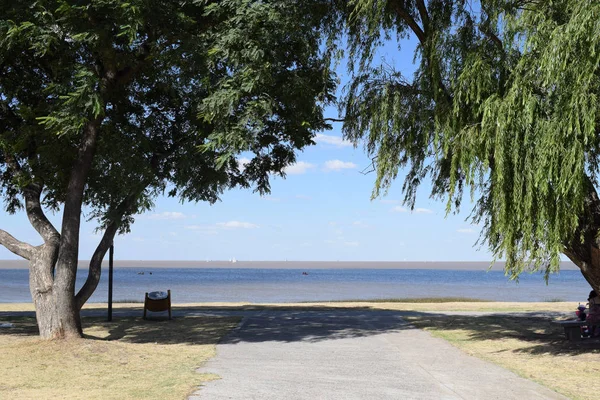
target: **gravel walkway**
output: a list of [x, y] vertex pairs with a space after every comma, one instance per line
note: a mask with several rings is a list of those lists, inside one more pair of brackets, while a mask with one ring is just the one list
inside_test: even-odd
[[246, 313], [241, 325], [217, 346], [217, 356], [199, 371], [218, 374], [222, 379], [207, 383], [191, 396], [189, 400], [252, 399], [262, 400], [339, 399], [529, 399], [566, 399], [559, 394], [495, 365], [467, 355], [443, 340], [432, 337], [429, 333], [412, 327], [403, 320], [401, 312], [358, 310], [297, 310], [264, 310]]

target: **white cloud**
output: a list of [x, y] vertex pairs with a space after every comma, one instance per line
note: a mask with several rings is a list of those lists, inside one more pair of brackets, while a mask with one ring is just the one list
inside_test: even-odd
[[370, 228], [373, 226], [369, 224], [359, 220], [360, 221], [355, 221], [351, 224], [354, 226], [362, 228]]
[[477, 232], [473, 229], [469, 228], [462, 228], [457, 230], [457, 232], [461, 233], [470, 234]]
[[341, 171], [347, 169], [356, 169], [357, 165], [351, 162], [346, 162], [339, 160], [330, 160], [325, 162], [325, 170], [328, 171]]
[[238, 164], [241, 170], [243, 171], [248, 163], [252, 162], [251, 161], [250, 159], [245, 157], [240, 157], [242, 158], [237, 159]]
[[155, 220], [174, 220], [185, 219], [186, 215], [182, 213], [178, 212], [165, 212], [161, 213], [156, 213], [149, 216], [148, 219]]
[[219, 227], [230, 229], [251, 229], [258, 228], [258, 225], [253, 224], [248, 222], [236, 221], [229, 221], [227, 222], [222, 222], [215, 224]]
[[348, 242], [344, 242], [344, 246], [351, 247], [357, 247], [361, 244], [357, 241], [350, 241]]
[[392, 209], [393, 212], [405, 213], [409, 211], [406, 207], [401, 206], [397, 206], [393, 208]]
[[425, 208], [416, 208], [414, 211], [415, 213], [420, 214], [432, 214], [433, 212], [432, 210]]
[[349, 141], [345, 140], [341, 137], [322, 134], [317, 134], [314, 140], [318, 143], [322, 143], [332, 145], [338, 147], [350, 147], [354, 145]]
[[285, 168], [284, 171], [287, 174], [294, 175], [298, 175], [303, 174], [310, 170], [315, 168], [315, 165], [313, 164], [302, 161], [300, 161], [296, 163]]

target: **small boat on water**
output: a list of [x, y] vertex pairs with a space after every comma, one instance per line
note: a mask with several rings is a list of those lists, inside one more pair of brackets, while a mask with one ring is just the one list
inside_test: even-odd
[[308, 272], [304, 271], [303, 270], [302, 275], [308, 275]]

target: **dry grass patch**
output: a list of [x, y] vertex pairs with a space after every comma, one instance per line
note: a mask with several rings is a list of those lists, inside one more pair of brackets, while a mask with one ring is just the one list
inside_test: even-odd
[[597, 377], [600, 372], [600, 343], [597, 339], [586, 340], [580, 343], [572, 343], [565, 340], [562, 327], [545, 318], [538, 318], [510, 316], [423, 316], [405, 318], [416, 326], [430, 331], [433, 335], [444, 339], [472, 355], [490, 361], [515, 372], [521, 376], [535, 381], [574, 399], [589, 400], [596, 399], [600, 389], [600, 382]]
[[183, 399], [204, 381], [213, 380], [215, 376], [198, 374], [195, 370], [215, 353], [215, 344], [239, 322], [239, 318], [225, 317], [181, 317], [171, 321], [163, 320], [146, 321], [139, 318], [126, 318], [110, 323], [97, 319], [83, 319], [85, 339], [66, 341], [43, 341], [37, 338], [37, 327], [33, 318], [0, 318], [0, 322], [10, 322], [14, 324], [14, 328], [0, 329], [0, 352], [2, 359], [0, 366], [0, 393], [10, 399], [128, 399], [156, 398], [161, 399]]

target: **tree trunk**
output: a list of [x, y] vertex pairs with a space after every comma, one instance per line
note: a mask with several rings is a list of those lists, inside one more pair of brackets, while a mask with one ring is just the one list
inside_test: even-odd
[[580, 218], [579, 227], [575, 232], [571, 241], [565, 245], [563, 252], [573, 263], [579, 267], [584, 277], [595, 291], [600, 294], [600, 198], [592, 180], [588, 177], [584, 176], [584, 186], [587, 192], [584, 204], [585, 210], [584, 214]]
[[600, 293], [600, 250], [594, 244], [588, 243], [583, 243], [575, 249], [572, 248], [564, 251], [564, 253], [574, 264], [578, 266], [583, 276], [593, 289], [598, 293]]
[[64, 285], [58, 285], [53, 276], [54, 265], [56, 261], [57, 247], [46, 244], [37, 249], [30, 261], [30, 289], [36, 312], [36, 317], [40, 335], [44, 339], [54, 339], [77, 338], [82, 337], [82, 332], [79, 311], [75, 304], [74, 293], [66, 290]]

